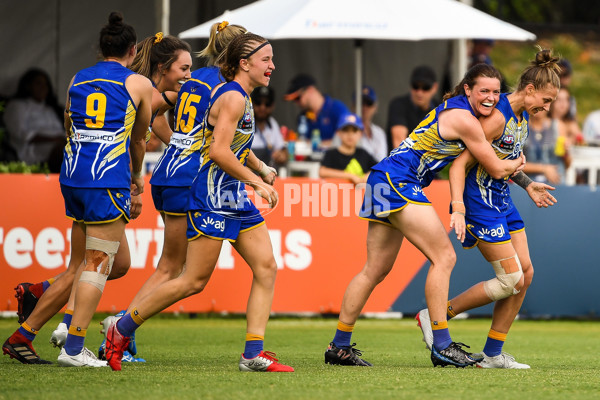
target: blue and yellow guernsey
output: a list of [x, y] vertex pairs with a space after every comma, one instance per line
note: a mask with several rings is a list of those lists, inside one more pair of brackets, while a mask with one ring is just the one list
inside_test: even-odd
[[89, 188], [118, 188], [129, 189], [131, 184], [129, 147], [131, 130], [136, 117], [136, 107], [125, 85], [126, 78], [135, 73], [116, 62], [101, 61], [95, 65], [80, 71], [76, 74], [69, 92], [70, 103], [68, 113], [71, 120], [71, 131], [64, 150], [64, 158], [59, 179], [61, 184], [72, 187]]
[[[213, 133], [214, 127], [209, 124], [207, 116], [204, 121], [203, 139], [200, 151], [200, 169], [192, 185], [188, 210], [235, 211], [244, 211], [253, 210], [254, 206], [247, 197], [245, 189], [245, 184], [227, 174], [215, 163], [210, 159], [209, 154], [210, 145], [213, 139]], [[232, 151], [242, 165], [246, 165], [247, 157], [250, 151], [255, 131], [254, 114], [251, 99], [237, 82], [233, 81], [225, 84], [219, 88], [211, 99], [206, 114], [208, 116], [213, 105], [220, 96], [229, 91], [237, 91], [245, 97], [245, 108], [243, 116], [239, 121], [230, 147]]]
[[203, 122], [213, 88], [224, 80], [221, 76], [218, 67], [211, 66], [192, 72], [192, 78], [185, 83], [180, 90], [175, 110], [175, 128], [169, 144], [155, 167], [150, 183], [154, 185], [178, 187], [190, 187], [198, 172], [200, 161], [200, 148], [202, 144], [203, 132]]
[[[509, 176], [502, 179], [493, 179], [480, 164], [475, 164], [468, 172], [465, 183], [464, 200], [467, 215], [490, 216], [504, 215], [512, 206], [508, 182]], [[501, 94], [500, 99], [496, 107], [503, 115], [505, 119], [505, 126], [502, 135], [491, 143], [498, 158], [510, 160], [520, 157], [523, 147], [528, 136], [528, 126], [529, 116], [527, 112], [523, 113], [520, 122], [513, 111], [506, 94]]]
[[462, 141], [458, 140], [452, 141], [446, 140], [440, 136], [438, 122], [439, 114], [446, 110], [455, 109], [465, 109], [475, 115], [465, 95], [450, 98], [431, 111], [426, 117], [410, 134], [404, 141], [385, 158], [371, 169], [388, 173], [393, 183], [411, 183], [425, 187], [429, 185], [435, 176], [435, 174], [460, 155], [466, 147]]

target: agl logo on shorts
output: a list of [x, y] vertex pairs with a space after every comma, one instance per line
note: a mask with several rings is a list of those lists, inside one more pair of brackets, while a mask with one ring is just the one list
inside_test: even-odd
[[[237, 219], [241, 219], [254, 218], [255, 215], [247, 216], [241, 216], [231, 213], [231, 211], [243, 211], [251, 209], [253, 204], [257, 208], [260, 214], [264, 216], [272, 212], [277, 207], [271, 207], [268, 201], [261, 197], [248, 182], [238, 181], [229, 182], [215, 188], [215, 192], [208, 195], [206, 201], [210, 210], [219, 213], [227, 213], [228, 218]], [[272, 186], [265, 183], [256, 184], [252, 183], [260, 188], [264, 188], [263, 192], [269, 192], [274, 190]]]

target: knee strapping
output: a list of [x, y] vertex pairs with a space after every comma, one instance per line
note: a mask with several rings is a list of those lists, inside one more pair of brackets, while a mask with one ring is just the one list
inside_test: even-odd
[[[492, 265], [496, 274], [496, 278], [484, 282], [484, 289], [487, 295], [493, 302], [519, 293], [516, 287], [523, 276], [522, 266], [516, 253], [514, 256], [504, 259], [490, 262]], [[515, 272], [506, 273], [506, 270]]]
[[[109, 241], [97, 238], [90, 236], [86, 236], [86, 250], [94, 250], [103, 252], [108, 255], [108, 260], [106, 268], [105, 274], [107, 278], [111, 271], [114, 260], [120, 244], [120, 242], [116, 241]], [[96, 272], [101, 273], [102, 263], [97, 268]]]
[[82, 271], [80, 278], [80, 282], [84, 282], [94, 286], [102, 292], [105, 286], [108, 276], [95, 271]]

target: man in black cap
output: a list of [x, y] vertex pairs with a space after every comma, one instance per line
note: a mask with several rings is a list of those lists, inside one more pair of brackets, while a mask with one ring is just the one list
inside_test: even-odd
[[412, 72], [410, 80], [411, 87], [409, 93], [392, 99], [389, 105], [387, 129], [388, 139], [388, 147], [392, 149], [396, 148], [414, 129], [437, 104], [433, 99], [438, 89], [437, 77], [434, 70], [428, 66], [418, 66]]
[[321, 142], [321, 146], [324, 150], [330, 147], [339, 121], [342, 117], [350, 113], [350, 111], [344, 103], [327, 95], [323, 95], [316, 87], [316, 81], [310, 75], [304, 74], [298, 74], [290, 83], [284, 99], [289, 101], [293, 101], [301, 108], [301, 113], [298, 119], [298, 134], [302, 137], [308, 139], [313, 135], [313, 131], [318, 130]]

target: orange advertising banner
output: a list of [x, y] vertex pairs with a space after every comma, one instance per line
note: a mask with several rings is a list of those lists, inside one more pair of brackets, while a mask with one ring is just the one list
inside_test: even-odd
[[[272, 241], [278, 272], [272, 312], [294, 312], [338, 313], [346, 286], [366, 262], [366, 244], [367, 222], [357, 217], [364, 191], [347, 182], [289, 178], [276, 181], [275, 187], [279, 195], [279, 205], [268, 212], [258, 196], [249, 195], [263, 212]], [[57, 275], [66, 269], [69, 260], [71, 220], [65, 217], [58, 176], [8, 174], [0, 176], [0, 186], [3, 194], [0, 199], [0, 311], [16, 311], [17, 306], [13, 288], [20, 282], [39, 282]], [[160, 257], [164, 229], [161, 218], [155, 210], [147, 182], [141, 216], [127, 225], [126, 232], [131, 253], [131, 268], [125, 277], [107, 283], [98, 311], [114, 312], [126, 308], [137, 291], [153, 271]], [[191, 312], [245, 312], [252, 277], [250, 269], [228, 242], [224, 243], [215, 271], [204, 292], [174, 304], [166, 311]], [[363, 312], [388, 312], [394, 302], [426, 262], [426, 258], [405, 240], [391, 274], [375, 289]], [[449, 223], [448, 206], [450, 198], [447, 181], [435, 181], [425, 191], [446, 227]]]

